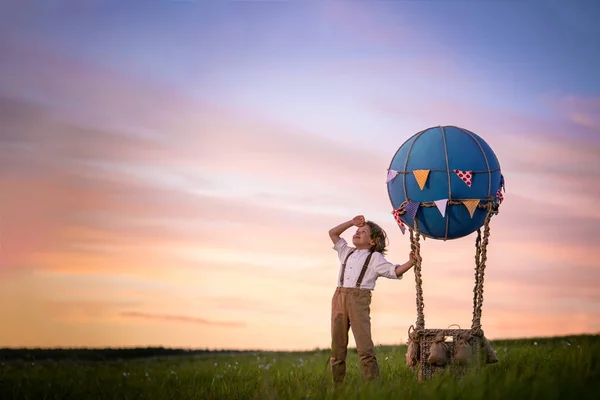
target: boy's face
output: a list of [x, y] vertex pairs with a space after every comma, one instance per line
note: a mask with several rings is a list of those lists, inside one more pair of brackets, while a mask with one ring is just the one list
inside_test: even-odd
[[353, 236], [352, 241], [354, 245], [357, 249], [368, 249], [375, 244], [371, 238], [371, 234], [370, 227], [366, 224], [357, 229], [356, 233]]

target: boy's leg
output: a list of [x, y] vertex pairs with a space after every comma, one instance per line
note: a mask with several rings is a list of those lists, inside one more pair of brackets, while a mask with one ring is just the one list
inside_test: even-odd
[[370, 314], [371, 292], [368, 290], [362, 290], [352, 293], [352, 301], [348, 300], [348, 309], [351, 325], [363, 371], [365, 378], [369, 380], [379, 377], [379, 370], [371, 334]]
[[331, 333], [332, 337], [332, 352], [330, 362], [334, 383], [341, 383], [345, 377], [346, 369], [346, 359], [348, 342], [349, 320], [346, 305], [346, 298], [348, 294], [338, 288], [335, 292], [332, 299]]

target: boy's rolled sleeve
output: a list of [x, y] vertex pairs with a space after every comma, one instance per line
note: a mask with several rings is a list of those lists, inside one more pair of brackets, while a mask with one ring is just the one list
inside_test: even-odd
[[340, 262], [343, 262], [345, 258], [351, 250], [352, 249], [347, 243], [345, 239], [341, 238], [337, 241], [333, 247], [333, 249], [337, 251]]
[[386, 260], [384, 256], [380, 253], [376, 252], [377, 253], [373, 253], [373, 265], [376, 272], [378, 276], [382, 276], [391, 279], [402, 279], [403, 275], [397, 276], [395, 271], [398, 264], [393, 264]]

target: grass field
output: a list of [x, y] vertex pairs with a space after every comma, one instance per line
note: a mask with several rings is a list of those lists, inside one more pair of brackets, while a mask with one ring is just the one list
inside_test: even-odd
[[501, 341], [492, 341], [493, 345], [498, 354], [499, 363], [486, 366], [459, 379], [446, 374], [441, 374], [423, 383], [417, 381], [415, 375], [405, 364], [405, 346], [383, 346], [376, 349], [382, 376], [374, 382], [364, 382], [360, 373], [358, 357], [354, 349], [349, 350], [347, 379], [341, 387], [334, 388], [331, 382], [327, 350], [307, 352], [206, 352], [194, 354], [94, 361], [72, 358], [53, 360], [32, 359], [32, 355], [22, 351], [27, 360], [16, 360], [13, 351], [10, 361], [6, 356], [0, 363], [0, 399], [262, 399], [510, 399], [600, 399], [600, 335]]

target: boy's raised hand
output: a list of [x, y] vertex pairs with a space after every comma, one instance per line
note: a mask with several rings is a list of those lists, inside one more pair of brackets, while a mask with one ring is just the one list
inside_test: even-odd
[[356, 227], [360, 227], [364, 225], [365, 224], [365, 220], [364, 216], [360, 215], [357, 216], [352, 219], [353, 226], [354, 224]]

